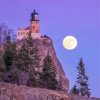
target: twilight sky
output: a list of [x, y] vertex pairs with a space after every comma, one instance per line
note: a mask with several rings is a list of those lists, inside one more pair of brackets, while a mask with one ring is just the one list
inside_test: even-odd
[[[12, 28], [16, 31], [18, 27], [28, 27], [30, 18], [30, 14], [35, 8], [38, 13], [39, 13], [40, 25], [41, 32], [43, 35], [45, 34], [49, 36], [53, 39], [55, 49], [58, 57], [63, 66], [65, 72], [70, 81], [70, 88], [73, 86], [76, 80], [77, 76], [77, 72], [76, 68], [80, 57], [83, 57], [86, 68], [87, 75], [89, 76], [89, 81], [90, 87], [92, 94], [92, 96], [99, 97], [100, 97], [100, 44], [99, 46], [100, 40], [100, 0], [0, 0], [0, 23], [4, 22], [4, 23]], [[62, 45], [62, 41], [65, 36], [68, 36], [66, 35], [71, 35], [75, 36], [78, 40], [78, 44], [77, 48], [71, 51], [66, 50]]]

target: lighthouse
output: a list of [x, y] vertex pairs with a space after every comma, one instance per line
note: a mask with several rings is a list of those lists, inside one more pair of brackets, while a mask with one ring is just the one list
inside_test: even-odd
[[38, 13], [34, 10], [35, 11], [31, 14], [30, 27], [30, 31], [33, 38], [33, 39], [36, 38], [40, 38], [40, 30], [38, 17]]
[[21, 40], [27, 38], [28, 34], [31, 33], [32, 38], [35, 39], [40, 39], [41, 36], [40, 31], [39, 22], [38, 17], [38, 13], [34, 10], [32, 14], [31, 12], [30, 26], [26, 28], [22, 28], [17, 30], [17, 40]]

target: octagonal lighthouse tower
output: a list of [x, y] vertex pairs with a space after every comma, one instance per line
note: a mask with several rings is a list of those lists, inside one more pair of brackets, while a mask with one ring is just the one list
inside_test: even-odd
[[40, 34], [39, 21], [37, 17], [38, 15], [39, 14], [35, 12], [35, 9], [34, 11], [31, 15], [30, 26], [30, 31], [33, 38], [40, 38]]
[[41, 36], [40, 31], [39, 22], [38, 17], [38, 13], [36, 13], [35, 9], [31, 15], [30, 26], [26, 28], [22, 28], [17, 30], [17, 40], [21, 40], [27, 38], [28, 34], [31, 33], [33, 39], [40, 39]]

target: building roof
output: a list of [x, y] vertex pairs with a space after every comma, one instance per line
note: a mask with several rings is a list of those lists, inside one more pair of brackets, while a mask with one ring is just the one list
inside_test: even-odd
[[[31, 21], [36, 21], [35, 16], [39, 14], [34, 10], [32, 14], [31, 12]], [[38, 20], [37, 19], [37, 21], [38, 21]]]

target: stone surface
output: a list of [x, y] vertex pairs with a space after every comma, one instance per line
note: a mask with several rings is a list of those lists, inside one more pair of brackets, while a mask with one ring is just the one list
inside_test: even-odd
[[[51, 57], [56, 68], [57, 74], [56, 73], [57, 80], [61, 82], [61, 86], [62, 85], [64, 90], [68, 90], [69, 88], [69, 81], [65, 75], [63, 68], [60, 62], [57, 57], [56, 53], [53, 46], [53, 41], [47, 36], [43, 36], [39, 39], [34, 39], [33, 41], [34, 45], [39, 49], [40, 60], [41, 58], [40, 63], [40, 68], [39, 66], [37, 70], [41, 72], [42, 70], [43, 61], [46, 55], [49, 54]], [[19, 49], [23, 43], [23, 41], [26, 45], [27, 44], [25, 39], [21, 39], [23, 40], [17, 41], [17, 49]]]

